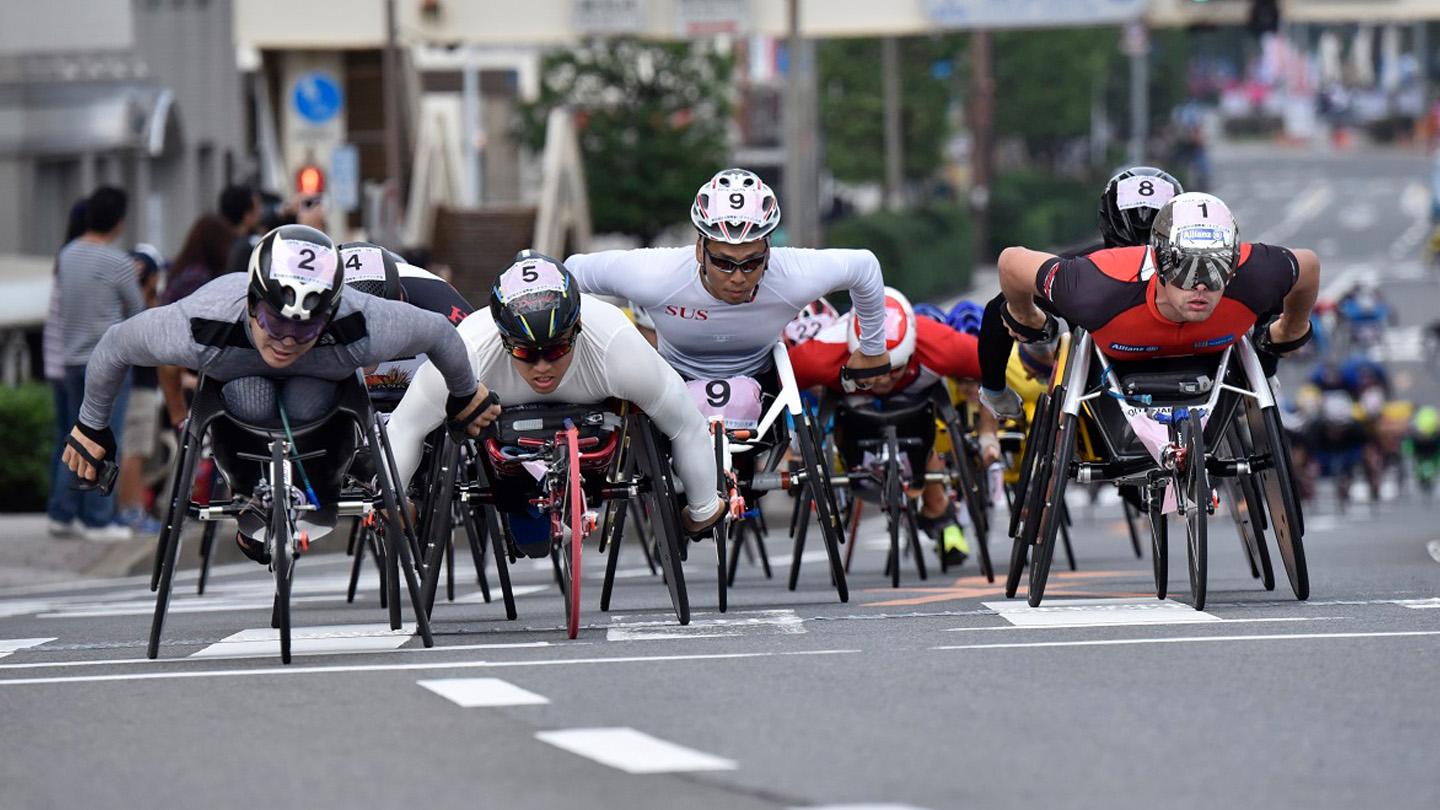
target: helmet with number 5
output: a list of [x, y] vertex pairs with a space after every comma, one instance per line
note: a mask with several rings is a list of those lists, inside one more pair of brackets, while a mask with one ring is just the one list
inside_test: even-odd
[[[912, 305], [905, 295], [893, 287], [885, 287], [885, 306], [886, 318], [884, 328], [886, 348], [889, 353], [892, 369], [899, 369], [907, 366], [917, 345], [917, 324]], [[850, 315], [852, 325], [847, 331], [848, 349], [853, 352], [860, 348], [860, 321], [852, 308]]]
[[336, 311], [344, 288], [344, 268], [340, 266], [334, 242], [324, 233], [308, 226], [293, 224], [276, 228], [261, 238], [252, 251], [248, 267], [249, 282], [247, 296], [251, 310], [262, 301], [280, 318], [296, 321], [327, 319]]
[[1223, 289], [1233, 277], [1238, 266], [1240, 243], [1236, 220], [1226, 204], [1218, 198], [1205, 193], [1185, 193], [1173, 198], [1162, 207], [1156, 217], [1150, 241], [1154, 254], [1156, 273], [1165, 284], [1183, 289], [1193, 289], [1203, 283], [1211, 292]]
[[1146, 245], [1158, 210], [1170, 199], [1185, 192], [1178, 180], [1161, 169], [1145, 166], [1135, 166], [1121, 171], [1109, 180], [1100, 196], [1098, 212], [1099, 225], [1106, 248]]
[[698, 190], [691, 211], [692, 222], [702, 235], [710, 240], [732, 244], [742, 244], [767, 238], [780, 223], [780, 208], [774, 191], [752, 172], [737, 168], [729, 168], [719, 172]]
[[581, 299], [577, 284], [562, 262], [534, 250], [526, 249], [516, 255], [511, 266], [500, 275], [491, 290], [489, 309], [502, 336], [513, 343], [534, 346], [544, 346], [560, 340], [580, 319]]

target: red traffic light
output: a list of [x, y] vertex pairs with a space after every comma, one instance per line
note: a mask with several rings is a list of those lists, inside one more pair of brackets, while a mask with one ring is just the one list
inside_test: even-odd
[[325, 180], [324, 175], [319, 167], [312, 164], [302, 167], [296, 174], [296, 191], [301, 194], [319, 194], [323, 192]]

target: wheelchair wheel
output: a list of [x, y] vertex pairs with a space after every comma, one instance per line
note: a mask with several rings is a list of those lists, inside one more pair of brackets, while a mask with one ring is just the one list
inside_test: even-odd
[[271, 442], [271, 515], [269, 533], [275, 589], [272, 623], [278, 630], [282, 663], [291, 663], [291, 630], [290, 597], [294, 563], [289, 488], [286, 483], [290, 478], [284, 442], [277, 440]]
[[1012, 509], [1012, 542], [1011, 565], [1006, 575], [1006, 598], [1015, 598], [1031, 546], [1035, 543], [1043, 510], [1044, 493], [1050, 477], [1050, 456], [1057, 427], [1052, 423], [1057, 402], [1063, 397], [1064, 386], [1057, 386], [1054, 395], [1042, 393], [1037, 401], [1034, 419], [1027, 434], [1020, 479], [1017, 483], [1016, 508]]
[[1187, 419], [1177, 425], [1179, 439], [1186, 452], [1185, 465], [1176, 473], [1176, 483], [1181, 485], [1176, 495], [1185, 502], [1185, 514], [1188, 567], [1194, 608], [1202, 611], [1206, 597], [1208, 565], [1207, 554], [1207, 520], [1212, 498], [1205, 463], [1205, 448], [1200, 413], [1190, 409]]
[[[147, 648], [147, 658], [157, 658], [180, 552], [184, 522], [190, 502], [191, 487], [202, 443], [187, 431], [180, 449], [176, 474], [173, 480], [170, 504], [167, 514], [165, 527], [159, 538], [152, 581], [152, 590], [156, 592], [156, 603]], [[191, 430], [197, 429], [193, 424]]]
[[728, 580], [728, 569], [726, 557], [726, 546], [729, 541], [732, 523], [728, 510], [729, 504], [723, 500], [729, 493], [728, 471], [723, 464], [725, 436], [721, 429], [712, 430], [712, 439], [717, 471], [717, 491], [722, 493], [722, 516], [711, 531], [716, 545], [717, 565], [717, 584], [718, 610], [722, 613], [727, 612]]
[[[1249, 409], [1250, 418], [1258, 420], [1265, 435], [1265, 447], [1270, 458], [1270, 465], [1258, 475], [1270, 518], [1268, 522], [1272, 530], [1293, 591], [1299, 600], [1307, 600], [1309, 595], [1308, 569], [1303, 544], [1303, 518], [1292, 471], [1288, 440], [1284, 433], [1277, 406], [1262, 409]], [[1252, 435], [1256, 429], [1252, 421]]]
[[1132, 549], [1137, 559], [1144, 558], [1140, 539], [1140, 516], [1128, 501], [1122, 499], [1122, 508]]
[[[1017, 507], [1022, 507], [1024, 503], [1029, 482], [1038, 461], [1041, 456], [1039, 442], [1032, 441], [1028, 431], [1020, 463], [1019, 476], [1015, 486]], [[1051, 395], [1047, 392], [1040, 394], [1037, 400], [1031, 426], [1048, 424]], [[1021, 521], [1023, 513], [1022, 508], [1016, 508], [1010, 514], [1009, 536], [1014, 537], [1019, 534]]]
[[586, 535], [584, 523], [585, 497], [582, 486], [578, 442], [578, 429], [569, 424], [565, 432], [567, 459], [566, 517], [570, 530], [568, 541], [561, 555], [564, 559], [567, 630], [569, 638], [574, 639], [578, 636], [581, 604], [581, 582], [583, 541]]
[[839, 548], [843, 535], [843, 529], [840, 524], [828, 467], [816, 429], [808, 411], [803, 411], [792, 418], [807, 476], [807, 483], [814, 506], [829, 564], [831, 576], [841, 603], [848, 602], [848, 591], [843, 562]]
[[[947, 427], [951, 440], [951, 455], [959, 480], [959, 488], [974, 531], [980, 571], [993, 584], [995, 577], [988, 544], [989, 520], [986, 495], [982, 485], [982, 480], [977, 474], [978, 458], [970, 453], [957, 420], [947, 419]], [[942, 572], [944, 567], [942, 553]]]
[[690, 611], [682, 563], [680, 544], [689, 541], [683, 536], [678, 515], [679, 506], [669, 463], [659, 455], [654, 426], [647, 421], [634, 434], [642, 445], [643, 463], [650, 481], [651, 525], [655, 536], [660, 566], [677, 619], [681, 625], [689, 625]]
[[1028, 604], [1032, 607], [1038, 607], [1042, 600], [1054, 554], [1056, 542], [1065, 513], [1065, 490], [1068, 482], [1069, 464], [1075, 451], [1078, 417], [1061, 413], [1059, 431], [1054, 441], [1053, 452], [1049, 454], [1048, 481], [1037, 479], [1031, 483], [1038, 488], [1041, 512], [1037, 521], [1033, 514], [1029, 517], [1039, 525], [1030, 565]]
[[1151, 532], [1153, 570], [1157, 599], [1164, 601], [1168, 594], [1168, 518], [1163, 511], [1163, 491], [1157, 488], [1146, 493], [1149, 499], [1148, 514]]

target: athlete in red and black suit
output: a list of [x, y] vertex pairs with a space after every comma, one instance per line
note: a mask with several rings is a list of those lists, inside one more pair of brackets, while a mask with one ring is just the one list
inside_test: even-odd
[[1298, 348], [1309, 337], [1309, 318], [1319, 285], [1319, 260], [1312, 251], [1238, 242], [1235, 220], [1223, 202], [1210, 195], [1193, 193], [1176, 196], [1158, 213], [1150, 247], [1117, 248], [1067, 260], [1042, 252], [1012, 246], [1000, 256], [1000, 281], [1007, 301], [1008, 325], [1021, 339], [1034, 339], [1046, 323], [1046, 315], [1035, 306], [1036, 297], [1046, 300], [1069, 323], [1087, 329], [1104, 355], [1121, 361], [1211, 353], [1223, 350], [1272, 313], [1280, 313], [1257, 338], [1257, 346], [1278, 355]]

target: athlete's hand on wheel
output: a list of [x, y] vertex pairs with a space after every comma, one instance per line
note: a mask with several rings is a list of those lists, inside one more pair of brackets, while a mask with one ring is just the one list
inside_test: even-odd
[[1019, 394], [1007, 386], [999, 391], [994, 391], [981, 387], [980, 392], [980, 402], [1000, 419], [1021, 419], [1024, 415], [1024, 406]]
[[483, 385], [477, 384], [476, 390], [470, 401], [453, 416], [454, 422], [464, 426], [466, 434], [473, 438], [478, 437], [484, 429], [498, 419], [501, 413], [500, 404], [492, 396], [490, 391]]
[[1286, 318], [1282, 315], [1271, 323], [1268, 328], [1271, 347], [1276, 347], [1283, 355], [1286, 344], [1292, 344], [1306, 336], [1311, 327], [1309, 320], [1301, 322], [1298, 326], [1289, 324]]
[[[62, 462], [80, 478], [86, 481], [93, 482], [97, 480], [98, 472], [93, 465], [86, 461], [82, 455], [67, 444], [62, 455]], [[107, 449], [87, 436], [76, 426], [71, 430], [70, 437], [81, 445], [98, 461], [103, 460], [107, 454]]]
[[[1022, 325], [1035, 330], [1040, 330], [1045, 328], [1048, 316], [1032, 301], [1027, 309], [1017, 309], [1013, 303], [1007, 302], [1005, 306], [1009, 316]], [[1019, 342], [1029, 342], [1027, 336], [1018, 333], [1007, 321], [1005, 325], [1010, 336]]]
[[[846, 366], [851, 372], [864, 371], [869, 369], [882, 368], [888, 369], [892, 366], [888, 350], [880, 355], [867, 355], [858, 349], [852, 352]], [[868, 390], [879, 375], [866, 377], [854, 378], [853, 385], [862, 390]]]

